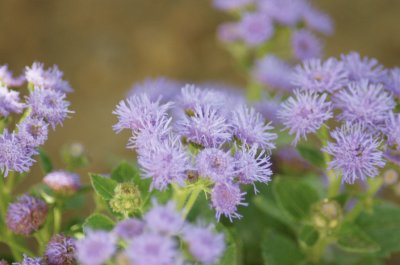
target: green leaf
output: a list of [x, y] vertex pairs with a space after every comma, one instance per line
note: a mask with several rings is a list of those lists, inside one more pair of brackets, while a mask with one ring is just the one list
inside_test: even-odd
[[337, 236], [338, 238], [337, 243], [339, 247], [348, 252], [357, 253], [373, 253], [378, 252], [380, 248], [378, 244], [374, 241], [360, 228], [357, 225], [346, 223], [341, 226]]
[[357, 225], [363, 229], [372, 239], [379, 244], [381, 249], [378, 254], [385, 257], [396, 251], [400, 251], [400, 207], [389, 203], [379, 202], [373, 207], [373, 211], [370, 213], [362, 213], [356, 221]]
[[310, 185], [299, 180], [279, 177], [275, 179], [273, 185], [273, 192], [278, 204], [281, 208], [285, 210], [294, 218], [298, 220], [303, 219], [308, 216], [311, 207], [314, 203], [319, 201], [319, 195], [317, 191]]
[[85, 221], [83, 225], [84, 230], [90, 229], [95, 230], [104, 230], [109, 231], [113, 229], [115, 222], [106, 216], [101, 214], [92, 214], [92, 215], [88, 217]]
[[317, 149], [311, 147], [307, 145], [303, 145], [301, 144], [297, 146], [297, 149], [300, 154], [305, 160], [309, 162], [313, 165], [317, 167], [321, 168], [325, 166], [325, 163], [323, 155], [321, 151]]
[[113, 179], [94, 174], [90, 174], [91, 182], [97, 194], [105, 200], [111, 200], [114, 194], [114, 190], [118, 183], [114, 180]]
[[238, 264], [237, 259], [237, 252], [236, 245], [230, 244], [232, 245], [228, 246], [219, 264], [222, 265], [234, 265]]
[[39, 155], [41, 163], [41, 167], [44, 174], [48, 174], [49, 173], [53, 170], [53, 166], [51, 161], [49, 157], [45, 151], [43, 149], [39, 148]]
[[261, 248], [264, 262], [265, 265], [293, 265], [300, 264], [303, 259], [303, 255], [295, 242], [283, 235], [271, 230], [266, 233], [261, 244]]
[[137, 179], [137, 177], [139, 174], [138, 170], [132, 166], [132, 165], [125, 161], [123, 161], [112, 171], [111, 176], [112, 179], [118, 182], [127, 182], [132, 181], [135, 179]]
[[319, 232], [312, 227], [313, 226], [307, 225], [301, 229], [299, 236], [300, 241], [305, 243], [308, 246], [313, 246], [317, 241], [319, 237]]

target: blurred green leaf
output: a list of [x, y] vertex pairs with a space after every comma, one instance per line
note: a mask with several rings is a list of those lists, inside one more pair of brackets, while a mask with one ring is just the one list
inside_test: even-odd
[[348, 252], [359, 253], [373, 253], [379, 251], [380, 248], [378, 244], [374, 241], [360, 228], [356, 225], [348, 223], [344, 223], [341, 227], [337, 235], [338, 238], [337, 243], [339, 247]]
[[53, 170], [53, 166], [51, 161], [49, 157], [45, 151], [43, 149], [39, 148], [39, 152], [40, 162], [42, 163], [40, 163], [43, 173], [46, 174], [50, 173]]
[[96, 192], [101, 197], [105, 200], [111, 200], [114, 194], [114, 190], [118, 183], [114, 180], [110, 178], [99, 175], [94, 174], [90, 174], [91, 181], [92, 185]]
[[238, 264], [237, 259], [237, 252], [236, 245], [232, 244], [228, 246], [219, 264], [222, 265], [234, 265]]
[[308, 246], [313, 246], [317, 241], [319, 237], [319, 235], [318, 231], [314, 229], [315, 228], [309, 225], [305, 225], [301, 230], [299, 236], [300, 241], [305, 243]]
[[138, 170], [132, 166], [132, 165], [125, 161], [123, 161], [112, 171], [111, 176], [112, 179], [118, 182], [126, 182], [133, 181], [139, 174]]
[[325, 166], [325, 163], [323, 155], [321, 151], [310, 146], [306, 145], [299, 144], [297, 147], [297, 149], [302, 157], [313, 165], [317, 167], [322, 168]]
[[300, 264], [304, 257], [300, 250], [295, 242], [288, 238], [280, 234], [275, 231], [269, 230], [264, 236], [263, 240], [261, 244], [262, 253], [265, 265], [293, 265]]
[[108, 217], [104, 215], [95, 213], [89, 216], [85, 221], [83, 225], [84, 230], [92, 229], [93, 230], [104, 230], [109, 231], [113, 229], [115, 222]]

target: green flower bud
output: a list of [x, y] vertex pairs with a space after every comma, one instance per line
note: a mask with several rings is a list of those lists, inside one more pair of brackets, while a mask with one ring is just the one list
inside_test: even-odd
[[118, 184], [114, 191], [114, 197], [109, 201], [110, 206], [114, 212], [124, 214], [122, 215], [127, 216], [133, 213], [140, 209], [142, 201], [140, 192], [138, 188], [135, 184], [131, 183], [121, 183], [123, 184]]
[[314, 227], [318, 230], [323, 230], [328, 231], [335, 230], [340, 224], [343, 218], [343, 214], [341, 206], [335, 201], [324, 199], [324, 200], [314, 205], [312, 209], [312, 220]]

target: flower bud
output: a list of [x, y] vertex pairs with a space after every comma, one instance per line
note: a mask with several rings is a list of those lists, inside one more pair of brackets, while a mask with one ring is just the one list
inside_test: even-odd
[[80, 179], [78, 175], [70, 172], [64, 171], [55, 171], [48, 174], [44, 177], [43, 182], [47, 185], [54, 191], [61, 194], [66, 195], [70, 195], [74, 193], [79, 189], [81, 185], [80, 183]]
[[112, 199], [111, 199], [109, 203], [114, 212], [120, 213], [126, 216], [138, 210], [141, 206], [142, 201], [141, 200], [141, 195], [139, 190], [135, 184], [131, 183], [121, 183], [123, 184], [118, 184], [114, 191], [114, 195]]
[[333, 230], [337, 228], [342, 220], [343, 215], [341, 206], [335, 201], [327, 200], [329, 199], [325, 199], [321, 202], [320, 202], [313, 206], [312, 212], [312, 219], [314, 226], [317, 230]]
[[61, 153], [62, 153], [62, 157], [65, 163], [71, 168], [80, 168], [85, 166], [88, 165], [89, 161], [85, 148], [81, 143], [71, 143], [73, 144], [66, 145], [63, 147]]
[[384, 182], [384, 184], [388, 186], [393, 185], [396, 183], [397, 183], [399, 177], [397, 171], [396, 171], [392, 169], [389, 169], [385, 171], [383, 176]]
[[38, 230], [40, 226], [44, 224], [46, 220], [48, 209], [46, 203], [41, 199], [26, 195], [22, 195], [24, 196], [19, 197], [17, 201], [9, 205], [7, 212], [6, 221], [8, 228], [17, 234], [24, 235], [29, 235]]
[[75, 255], [76, 251], [75, 242], [73, 238], [64, 236], [64, 235], [59, 234], [52, 237], [47, 246], [44, 255], [46, 259], [48, 265], [71, 265], [75, 264]]

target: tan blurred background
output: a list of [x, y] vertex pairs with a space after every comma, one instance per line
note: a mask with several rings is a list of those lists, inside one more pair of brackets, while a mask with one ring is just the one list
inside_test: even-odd
[[[125, 149], [128, 134], [115, 135], [111, 129], [115, 119], [111, 113], [118, 101], [123, 98], [131, 84], [150, 76], [154, 77], [161, 75], [179, 79], [196, 81], [217, 80], [239, 84], [243, 81], [231, 57], [215, 39], [215, 30], [218, 24], [228, 19], [223, 13], [213, 10], [210, 1], [198, 0], [46, 0], [0, 0], [0, 64], [7, 63], [14, 72], [20, 72], [25, 65], [29, 65], [35, 60], [44, 61], [47, 65], [58, 64], [74, 88], [76, 93], [71, 94], [72, 109], [76, 111], [72, 119], [65, 122], [64, 126], [51, 133], [45, 148], [54, 155], [63, 143], [77, 141], [84, 143], [92, 157], [93, 164], [90, 170], [106, 172], [113, 157], [132, 157], [131, 153]], [[320, 0], [314, 2], [332, 16], [336, 25], [336, 33], [326, 41], [326, 55], [334, 55], [353, 50], [376, 57], [387, 66], [400, 65], [400, 0]]]

